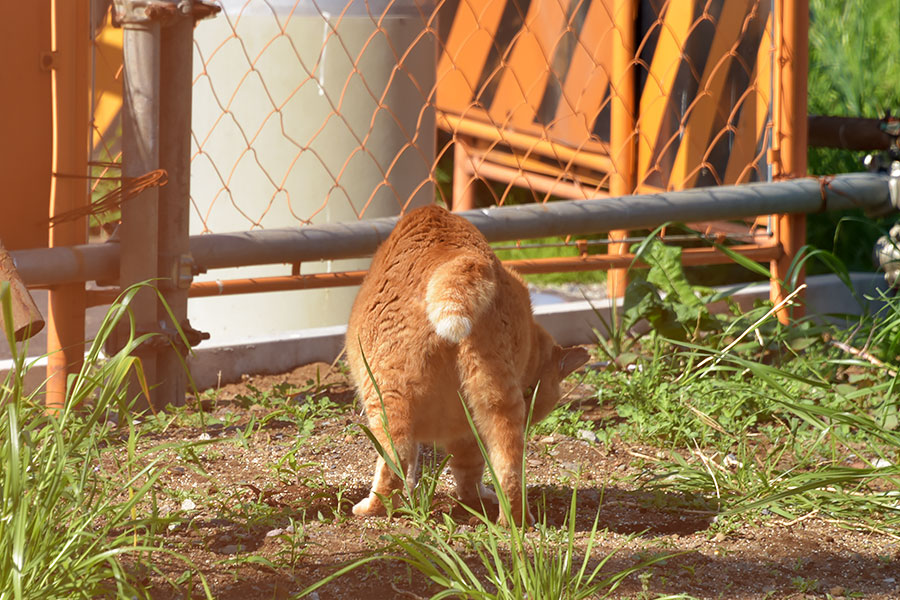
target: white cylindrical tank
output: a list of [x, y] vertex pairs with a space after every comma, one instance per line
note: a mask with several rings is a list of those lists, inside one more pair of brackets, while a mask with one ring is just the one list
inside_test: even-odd
[[[222, 14], [199, 23], [195, 30], [191, 234], [288, 227], [382, 217], [434, 201], [432, 171], [435, 149], [435, 115], [428, 100], [435, 83], [437, 40], [425, 24], [433, 8], [419, 0], [221, 0]], [[188, 306], [191, 325], [212, 335], [209, 345], [276, 336], [281, 332], [345, 323], [358, 288], [337, 288], [191, 299]], [[291, 274], [290, 264], [215, 270], [195, 277], [197, 281], [252, 278]], [[368, 259], [303, 264], [301, 274], [367, 268]]]

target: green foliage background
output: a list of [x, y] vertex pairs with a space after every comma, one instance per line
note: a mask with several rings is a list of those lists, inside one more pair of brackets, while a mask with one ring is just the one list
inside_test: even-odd
[[[896, 113], [900, 108], [900, 0], [810, 0], [809, 63], [808, 85], [809, 89], [808, 113], [822, 115], [881, 118], [888, 109]], [[843, 259], [851, 270], [873, 270], [871, 255], [874, 241], [895, 219], [873, 221], [865, 219], [840, 221], [848, 217], [863, 217], [860, 211], [811, 215], [808, 220], [808, 243], [817, 247], [832, 250]], [[820, 175], [860, 171], [865, 153], [825, 148], [810, 148], [808, 158], [809, 174]], [[827, 272], [825, 268], [810, 265], [810, 272]]]

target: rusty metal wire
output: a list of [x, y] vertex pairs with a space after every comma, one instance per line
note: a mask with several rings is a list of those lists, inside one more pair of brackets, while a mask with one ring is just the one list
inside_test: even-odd
[[124, 180], [118, 177], [92, 177], [95, 182], [103, 180], [113, 180], [122, 181], [122, 183], [89, 204], [54, 216], [49, 219], [51, 228], [61, 223], [73, 221], [90, 215], [97, 216], [116, 210], [125, 202], [135, 197], [148, 188], [156, 186], [164, 186], [167, 182], [167, 175], [164, 170], [158, 169], [138, 177]]

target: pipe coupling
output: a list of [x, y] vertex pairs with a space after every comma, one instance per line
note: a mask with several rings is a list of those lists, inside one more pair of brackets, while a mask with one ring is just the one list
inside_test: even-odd
[[[900, 222], [892, 227], [887, 235], [881, 237], [876, 241], [874, 249], [874, 260], [876, 267], [880, 269], [884, 272], [887, 283], [892, 287], [897, 287], [900, 276]], [[893, 197], [894, 191], [892, 187], [891, 193]]]
[[168, 25], [181, 18], [192, 18], [194, 22], [216, 15], [221, 10], [221, 6], [202, 0], [113, 0], [114, 7], [112, 24], [117, 27], [125, 25], [158, 22], [163, 25]]

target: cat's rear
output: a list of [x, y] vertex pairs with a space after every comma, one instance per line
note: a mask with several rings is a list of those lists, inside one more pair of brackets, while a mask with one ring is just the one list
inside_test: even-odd
[[[469, 504], [490, 493], [481, 484], [484, 463], [459, 398], [464, 398], [504, 490], [512, 502], [514, 519], [522, 518], [521, 489], [525, 421], [535, 386], [534, 421], [546, 415], [559, 401], [559, 381], [589, 358], [584, 348], [560, 348], [533, 319], [527, 290], [518, 276], [503, 267], [480, 232], [465, 219], [431, 205], [414, 211], [403, 218], [376, 254], [351, 312], [346, 343], [349, 364], [372, 430], [385, 450], [396, 453], [403, 470], [414, 469], [419, 442], [436, 442], [448, 448], [459, 497]], [[357, 515], [384, 514], [382, 499], [402, 488], [403, 481], [379, 457], [371, 494], [353, 508]], [[379, 397], [365, 362], [381, 391]]]

